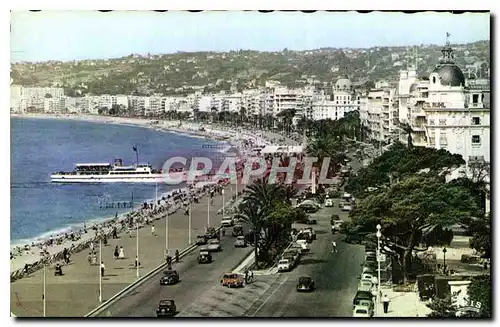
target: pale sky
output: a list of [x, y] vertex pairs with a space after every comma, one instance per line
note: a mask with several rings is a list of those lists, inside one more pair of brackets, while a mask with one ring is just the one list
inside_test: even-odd
[[490, 13], [469, 13], [459, 15], [433, 12], [413, 14], [378, 12], [369, 14], [316, 12], [312, 14], [283, 12], [262, 13], [256, 12], [203, 12], [199, 13], [181, 12], [118, 11], [105, 13], [92, 11], [46, 11], [38, 12], [12, 11], [11, 16], [11, 62], [25, 61], [72, 60], [122, 57], [132, 53], [141, 54], [173, 53], [179, 51], [224, 51], [246, 49], [265, 51], [273, 51], [285, 49], [302, 50], [330, 47], [368, 48], [374, 46], [400, 46], [424, 44], [444, 44], [446, 31], [451, 33], [451, 43], [464, 43], [490, 39]]

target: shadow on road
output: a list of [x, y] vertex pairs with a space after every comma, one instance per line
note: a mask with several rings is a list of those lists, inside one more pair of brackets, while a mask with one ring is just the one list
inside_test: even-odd
[[304, 265], [317, 264], [325, 263], [326, 261], [321, 259], [307, 258], [300, 261], [300, 265]]

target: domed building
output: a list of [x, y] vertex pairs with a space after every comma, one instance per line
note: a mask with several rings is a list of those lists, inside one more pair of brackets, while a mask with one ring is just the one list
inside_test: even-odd
[[337, 81], [334, 88], [334, 92], [336, 90], [351, 90], [352, 88], [352, 83], [350, 79], [349, 79], [347, 75], [341, 75], [339, 79]]

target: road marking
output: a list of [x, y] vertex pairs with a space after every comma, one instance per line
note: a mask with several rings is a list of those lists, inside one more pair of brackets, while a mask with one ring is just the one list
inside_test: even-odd
[[[283, 281], [281, 281], [279, 285], [275, 289], [265, 300], [252, 315], [251, 317], [253, 317], [261, 310], [264, 305], [266, 305], [269, 300], [277, 291], [288, 279], [288, 277], [289, 276], [285, 277]], [[256, 302], [259, 300], [257, 299], [255, 302]], [[250, 308], [252, 307], [251, 305]]]

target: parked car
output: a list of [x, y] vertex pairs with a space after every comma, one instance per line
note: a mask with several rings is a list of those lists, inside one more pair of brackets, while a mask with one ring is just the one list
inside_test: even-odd
[[297, 240], [306, 240], [308, 244], [309, 243], [312, 243], [312, 235], [310, 233], [301, 231], [297, 234]]
[[198, 263], [201, 264], [211, 263], [213, 259], [208, 249], [202, 249], [199, 254], [198, 259]]
[[160, 279], [160, 285], [172, 285], [177, 283], [180, 281], [178, 272], [174, 270], [168, 270], [164, 271], [163, 275]]
[[333, 224], [337, 221], [341, 221], [339, 215], [335, 214], [332, 214], [331, 218], [330, 219], [331, 225], [335, 225]]
[[228, 273], [224, 274], [222, 279], [221, 282], [222, 286], [225, 286], [230, 288], [237, 287], [242, 287], [244, 286], [243, 282], [243, 278], [239, 275], [235, 273]]
[[218, 238], [219, 236], [219, 234], [214, 227], [207, 227], [205, 234], [205, 236], [208, 240]]
[[371, 281], [361, 280], [359, 283], [358, 287], [358, 291], [367, 291], [371, 292], [372, 290], [373, 285]]
[[343, 211], [344, 211], [348, 212], [353, 210], [353, 206], [350, 204], [344, 204], [341, 209]]
[[222, 250], [219, 240], [215, 239], [212, 239], [208, 241], [207, 246], [209, 252], [218, 252]]
[[196, 239], [196, 244], [199, 245], [203, 245], [207, 244], [207, 240], [206, 235], [198, 235]]
[[284, 259], [282, 258], [278, 263], [278, 271], [280, 272], [284, 271], [288, 271], [292, 270], [293, 266], [293, 263], [288, 259]]
[[366, 307], [368, 307], [371, 312], [374, 312], [374, 302], [371, 300], [359, 300], [357, 306]]
[[375, 276], [367, 273], [362, 273], [360, 280], [363, 281], [367, 281], [372, 282], [374, 277]]
[[243, 236], [244, 235], [243, 226], [239, 224], [238, 224], [234, 226], [232, 231], [232, 235], [235, 237], [239, 236]]
[[315, 284], [312, 278], [308, 276], [304, 276], [306, 277], [300, 277], [298, 283], [296, 287], [297, 292], [310, 292], [314, 291], [315, 287]]
[[[310, 249], [306, 240], [297, 240], [295, 243], [299, 245], [300, 245], [301, 249], [301, 253], [303, 253], [309, 251]], [[292, 248], [291, 246], [290, 248]]]
[[357, 291], [357, 292], [353, 300], [353, 306], [354, 306], [358, 305], [360, 300], [364, 300], [373, 301], [374, 296], [371, 292], [365, 291]]
[[234, 246], [238, 248], [239, 247], [247, 247], [247, 243], [245, 237], [243, 236], [237, 236], [236, 240], [234, 244]]
[[364, 318], [371, 318], [373, 315], [370, 311], [369, 307], [363, 306], [355, 306], [353, 310], [353, 317]]
[[234, 224], [234, 219], [232, 217], [228, 216], [224, 217], [223, 217], [221, 221], [221, 226], [224, 227], [232, 227]]
[[307, 251], [303, 249], [302, 245], [301, 245], [296, 242], [295, 242], [291, 244], [289, 248], [292, 249], [296, 250], [301, 254], [305, 253]]
[[309, 232], [311, 235], [312, 240], [316, 240], [316, 234], [315, 230], [311, 227], [307, 227], [302, 231], [307, 232]]
[[168, 299], [170, 300], [161, 300], [159, 303], [156, 311], [157, 317], [163, 317], [174, 316], [176, 313], [176, 306], [174, 300]]
[[295, 261], [299, 261], [298, 260], [300, 256], [300, 252], [294, 249], [289, 248], [283, 252], [283, 257], [289, 255], [293, 257]]

